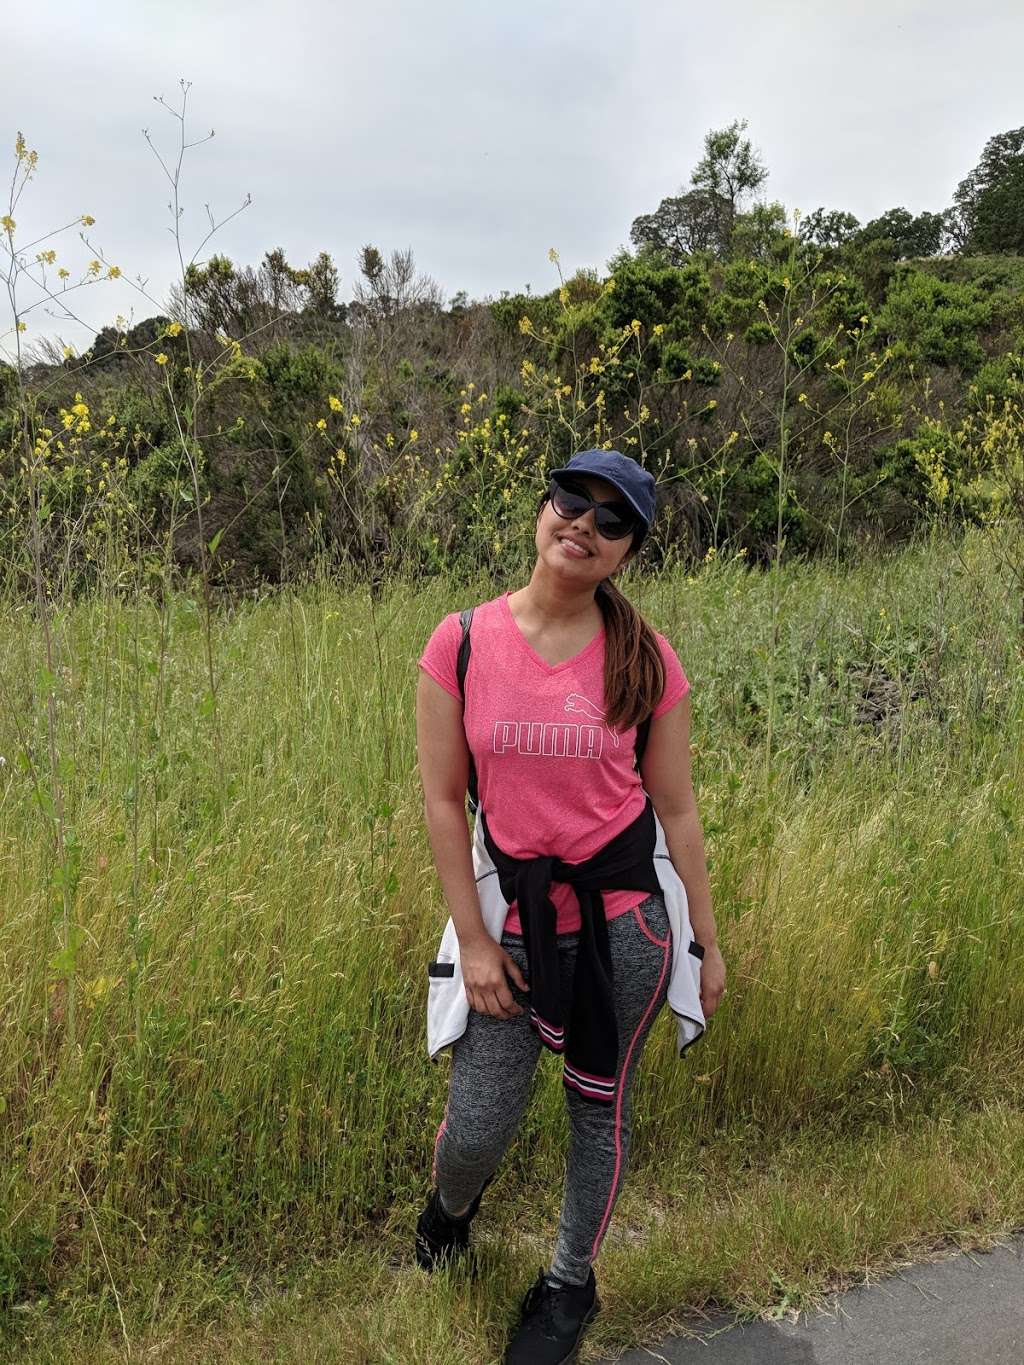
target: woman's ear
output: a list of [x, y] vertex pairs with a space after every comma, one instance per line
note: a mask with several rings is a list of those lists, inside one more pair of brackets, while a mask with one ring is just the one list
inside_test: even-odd
[[631, 546], [627, 551], [616, 567], [612, 572], [613, 576], [625, 570], [636, 557], [638, 552]]

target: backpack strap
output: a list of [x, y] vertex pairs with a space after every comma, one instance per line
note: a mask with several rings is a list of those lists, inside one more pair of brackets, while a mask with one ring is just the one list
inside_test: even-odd
[[639, 772], [641, 762], [647, 743], [653, 713], [647, 716], [637, 727], [635, 742], [635, 768]]
[[[457, 677], [463, 701], [463, 715], [465, 711], [465, 680], [471, 649], [469, 629], [475, 607], [470, 606], [460, 611], [460, 621], [462, 629], [461, 641], [457, 657]], [[472, 751], [469, 755], [468, 802], [470, 813], [475, 814], [479, 804], [478, 800], [477, 777]]]

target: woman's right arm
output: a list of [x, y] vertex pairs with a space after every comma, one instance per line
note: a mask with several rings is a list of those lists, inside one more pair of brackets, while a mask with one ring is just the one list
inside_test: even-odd
[[486, 930], [477, 891], [465, 807], [469, 765], [461, 702], [420, 668], [417, 691], [417, 749], [427, 831], [442, 888], [459, 941], [460, 960], [467, 999], [473, 1009], [507, 1019], [523, 1012], [507, 987], [506, 972], [524, 992], [529, 988], [517, 964]]

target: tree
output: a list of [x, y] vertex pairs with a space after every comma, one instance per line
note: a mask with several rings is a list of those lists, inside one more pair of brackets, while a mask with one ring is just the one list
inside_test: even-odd
[[777, 200], [770, 203], [756, 203], [746, 212], [737, 215], [732, 232], [732, 256], [750, 260], [772, 261], [780, 244], [785, 251], [787, 218], [784, 205]]
[[749, 139], [741, 139], [740, 134], [747, 126], [747, 120], [736, 120], [724, 130], [712, 130], [705, 137], [705, 154], [691, 175], [691, 182], [696, 188], [705, 190], [713, 199], [719, 213], [718, 237], [726, 255], [731, 244], [732, 232], [743, 198], [758, 189], [768, 176], [767, 169], [754, 154]]
[[1024, 126], [994, 136], [987, 142], [978, 165], [961, 181], [954, 196], [954, 205], [946, 217], [947, 235], [960, 252], [1024, 253]]
[[394, 250], [387, 260], [374, 245], [367, 245], [361, 250], [359, 266], [363, 281], [356, 281], [353, 291], [357, 312], [373, 320], [381, 320], [396, 316], [408, 310], [419, 308], [436, 311], [443, 306], [443, 293], [431, 276], [417, 273], [412, 250]]
[[674, 264], [681, 264], [696, 251], [708, 251], [721, 258], [726, 258], [733, 252], [733, 232], [745, 198], [759, 187], [768, 176], [768, 171], [755, 155], [749, 140], [740, 136], [748, 122], [736, 120], [727, 129], [709, 131], [704, 140], [704, 155], [691, 175], [692, 189], [662, 200], [655, 213], [638, 217], [631, 226], [630, 237], [635, 246], [655, 250]]
[[696, 251], [713, 251], [716, 245], [718, 226], [722, 213], [709, 194], [701, 190], [694, 190], [678, 196], [664, 199], [653, 214], [643, 215], [634, 220], [630, 232], [631, 242], [642, 251], [646, 249], [658, 252], [674, 265], [681, 265]]
[[338, 311], [335, 301], [339, 276], [330, 256], [323, 251], [308, 268], [296, 269], [289, 264], [281, 247], [266, 252], [261, 266], [237, 268], [226, 256], [213, 255], [205, 265], [188, 265], [183, 286], [172, 287], [169, 312], [195, 330], [222, 331], [235, 339], [256, 334], [265, 343], [286, 334], [290, 320], [308, 309], [315, 313], [334, 317]]
[[339, 274], [330, 255], [322, 250], [312, 265], [302, 273], [306, 277], [304, 281], [308, 296], [308, 308], [315, 313], [329, 317], [334, 316], [338, 310], [336, 300], [339, 281]]
[[859, 221], [853, 214], [838, 210], [826, 211], [824, 207], [819, 207], [799, 223], [799, 237], [803, 242], [825, 248], [837, 248], [854, 235], [860, 227]]
[[944, 235], [945, 225], [943, 215], [926, 211], [914, 217], [906, 208], [897, 207], [868, 222], [854, 237], [855, 244], [864, 245], [874, 242], [887, 241], [892, 243], [892, 253], [895, 259], [932, 256], [938, 252]]

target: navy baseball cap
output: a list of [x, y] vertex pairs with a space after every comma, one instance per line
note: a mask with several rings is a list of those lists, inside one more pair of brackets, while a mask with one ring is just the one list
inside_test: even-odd
[[552, 471], [552, 475], [563, 474], [590, 474], [604, 478], [618, 489], [638, 515], [648, 532], [653, 524], [656, 509], [655, 478], [632, 458], [617, 451], [596, 448], [574, 454], [566, 466]]

